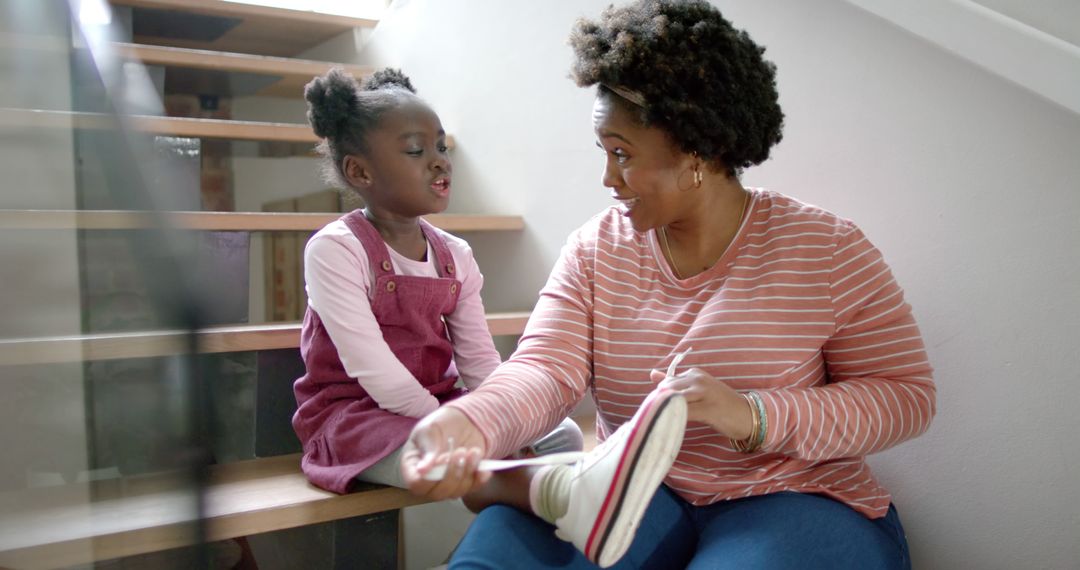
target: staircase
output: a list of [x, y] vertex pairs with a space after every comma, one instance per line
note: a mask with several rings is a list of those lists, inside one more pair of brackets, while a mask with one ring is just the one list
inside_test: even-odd
[[[104, 398], [97, 384], [113, 382], [107, 370], [135, 370], [141, 386], [167, 380], [146, 376], [176, 356], [193, 353], [199, 357], [245, 357], [256, 373], [242, 385], [254, 384], [254, 395], [236, 408], [253, 412], [239, 438], [254, 436], [254, 455], [225, 453], [207, 475], [200, 494], [182, 472], [153, 470], [97, 469], [30, 490], [3, 485], [0, 506], [0, 568], [53, 568], [113, 559], [332, 521], [367, 521], [359, 528], [377, 528], [368, 538], [337, 533], [350, 543], [333, 544], [334, 567], [386, 567], [398, 564], [397, 509], [424, 502], [401, 490], [372, 486], [343, 497], [311, 487], [299, 471], [298, 446], [287, 423], [293, 407], [290, 376], [299, 366], [299, 322], [269, 322], [252, 316], [247, 306], [232, 306], [227, 314], [247, 315], [245, 322], [215, 323], [192, 331], [139, 325], [146, 319], [96, 326], [92, 315], [82, 317], [82, 333], [0, 339], [0, 370], [25, 370], [29, 376], [49, 374], [53, 367], [78, 366], [96, 379], [86, 381], [87, 398]], [[340, 216], [339, 208], [316, 212], [229, 211], [232, 188], [206, 188], [230, 174], [208, 170], [207, 163], [227, 164], [233, 141], [255, 141], [262, 156], [309, 157], [316, 138], [307, 124], [234, 120], [230, 117], [195, 116], [236, 95], [301, 98], [303, 84], [336, 64], [292, 57], [340, 34], [375, 25], [375, 21], [212, 0], [111, 0], [115, 16], [126, 20], [132, 31], [130, 41], [111, 41], [110, 49], [117, 61], [140, 64], [161, 80], [164, 97], [196, 97], [205, 107], [188, 117], [166, 104], [171, 116], [133, 115], [119, 117], [121, 126], [132, 133], [200, 140], [201, 200], [187, 200], [193, 207], [162, 212], [82, 198], [77, 209], [0, 209], [0, 230], [6, 235], [41, 235], [54, 231], [75, 237], [82, 258], [113, 239], [130, 239], [128, 232], [152, 231], [164, 221], [174, 231], [211, 237], [214, 254], [235, 262], [237, 254], [255, 264], [249, 245], [260, 235], [294, 235], [301, 246], [307, 235]], [[93, 133], [115, 131], [117, 120], [111, 114], [23, 107], [0, 108], [0, 132], [71, 134], [78, 144], [94, 144]], [[459, 233], [522, 231], [525, 222], [517, 215], [429, 215], [434, 226]], [[488, 323], [493, 335], [520, 335], [529, 312], [488, 314]], [[0, 44], [65, 51], [71, 47], [29, 36], [0, 34]], [[247, 270], [251, 290], [270, 286], [259, 279], [267, 272]], [[83, 288], [96, 284], [95, 269], [81, 266]], [[358, 78], [372, 71], [364, 66], [344, 65]], [[209, 373], [205, 391], [227, 381]], [[107, 414], [98, 411], [94, 421], [108, 422]], [[316, 161], [310, 160], [311, 177], [317, 177]], [[108, 279], [119, 279], [110, 265]]]

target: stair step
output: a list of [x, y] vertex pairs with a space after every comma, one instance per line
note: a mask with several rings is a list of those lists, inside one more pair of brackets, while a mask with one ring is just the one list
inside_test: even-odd
[[[16, 568], [54, 568], [187, 546], [195, 544], [196, 496], [190, 482], [177, 474], [155, 474], [84, 484], [75, 484], [0, 495], [0, 507], [6, 515], [0, 527], [0, 566]], [[299, 469], [299, 455], [288, 455], [220, 465], [210, 468], [210, 484], [203, 497], [209, 542], [404, 508], [429, 502], [402, 489], [372, 485], [348, 495], [338, 495], [311, 486]]]
[[120, 57], [153, 65], [182, 67], [220, 71], [253, 73], [301, 78], [308, 81], [315, 76], [324, 74], [333, 67], [341, 67], [359, 79], [372, 73], [373, 69], [369, 67], [309, 60], [181, 48], [116, 42], [112, 46]]
[[305, 10], [300, 10], [221, 0], [108, 0], [114, 5], [156, 9], [234, 18], [249, 20], [253, 19], [275, 21], [281, 24], [315, 23], [344, 30], [355, 28], [374, 28], [379, 21], [373, 19], [352, 17]]
[[[287, 57], [296, 55], [343, 33], [359, 28], [373, 28], [378, 22], [374, 19], [350, 17], [218, 0], [109, 0], [114, 5], [131, 7], [136, 10], [135, 27], [135, 41], [139, 43]], [[154, 33], [154, 25], [142, 30], [140, 16], [168, 22], [169, 33], [158, 35]], [[206, 31], [212, 27], [222, 32], [206, 38]]]
[[[7, 515], [0, 523], [0, 566], [16, 568], [53, 568], [165, 550], [195, 544], [195, 498], [190, 483], [175, 474], [158, 474], [0, 494], [0, 511]], [[350, 494], [338, 495], [311, 486], [300, 470], [300, 455], [294, 454], [244, 461], [211, 467], [204, 499], [208, 541], [216, 541], [393, 510], [429, 502], [402, 489], [368, 484]], [[596, 447], [595, 415], [587, 414], [573, 418], [582, 430], [586, 451]]]
[[[181, 137], [313, 143], [319, 140], [308, 125], [287, 123], [276, 123], [178, 117], [134, 115], [124, 117], [124, 121], [137, 131]], [[10, 128], [91, 129], [114, 129], [118, 127], [116, 116], [107, 114], [59, 111], [0, 108], [0, 126]]]
[[[158, 212], [111, 210], [0, 210], [0, 230], [49, 229], [109, 230], [128, 229], [153, 229], [166, 222], [171, 227], [188, 230], [227, 231], [316, 231], [325, 225], [341, 217], [342, 213], [213, 212]], [[435, 214], [423, 217], [432, 225], [449, 232], [518, 231], [525, 229], [522, 216], [501, 215]]]
[[[316, 143], [320, 140], [308, 125], [300, 124], [157, 116], [133, 115], [124, 117], [124, 121], [138, 131], [178, 137], [306, 143]], [[26, 109], [0, 108], [0, 128], [95, 129], [114, 129], [118, 127], [117, 118], [110, 114]], [[448, 135], [446, 139], [447, 146], [452, 149], [455, 143], [453, 137]]]
[[[19, 365], [168, 356], [182, 353], [187, 350], [187, 335], [182, 331], [159, 330], [138, 332], [112, 333], [20, 339], [0, 340], [0, 365]], [[219, 353], [282, 349], [299, 347], [301, 322], [252, 325], [238, 325], [206, 328], [195, 332], [198, 353]], [[487, 314], [488, 327], [493, 336], [522, 334], [530, 312], [508, 312]]]

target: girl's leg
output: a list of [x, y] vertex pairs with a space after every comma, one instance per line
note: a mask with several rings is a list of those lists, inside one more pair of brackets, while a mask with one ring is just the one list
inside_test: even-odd
[[498, 504], [511, 506], [526, 512], [532, 512], [532, 507], [530, 499], [530, 490], [533, 477], [540, 470], [536, 467], [525, 467], [521, 468], [494, 472], [486, 484], [474, 491], [462, 497], [462, 501], [469, 510], [475, 513], [479, 513], [490, 506]]
[[368, 468], [355, 478], [358, 481], [392, 486], [400, 488], [408, 488], [405, 483], [401, 474], [400, 459], [402, 452], [402, 448], [398, 448], [397, 450]]
[[[525, 511], [530, 511], [530, 484], [538, 468], [522, 468], [503, 472], [496, 472], [485, 486], [463, 497], [462, 501], [469, 510], [476, 513], [493, 504], [504, 504], [516, 507]], [[533, 443], [522, 451], [524, 455], [544, 455], [562, 452], [579, 451], [583, 449], [583, 435], [577, 424], [572, 420], [567, 418], [548, 434]]]
[[[575, 546], [556, 537], [555, 528], [537, 517], [505, 505], [494, 505], [483, 510], [474, 521], [452, 557], [449, 568], [474, 569], [533, 568], [590, 569], [596, 568]], [[695, 533], [684, 502], [666, 487], [662, 485], [652, 499], [628, 551], [613, 568], [617, 569], [680, 568], [685, 566], [693, 554], [696, 543]]]
[[756, 568], [813, 570], [818, 569], [910, 569], [910, 562], [904, 533], [894, 507], [883, 519], [871, 520], [840, 502], [820, 495], [785, 492], [719, 503], [699, 509], [700, 543], [689, 569], [733, 569]]

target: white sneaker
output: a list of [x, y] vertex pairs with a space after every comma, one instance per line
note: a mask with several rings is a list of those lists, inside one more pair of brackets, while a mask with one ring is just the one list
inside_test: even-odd
[[687, 418], [687, 405], [683, 396], [670, 390], [655, 390], [646, 399], [630, 421], [623, 425], [580, 462], [571, 467], [575, 470], [570, 486], [570, 495], [566, 515], [556, 521], [556, 536], [572, 543], [591, 561], [601, 567], [612, 566], [623, 556], [631, 544], [644, 513], [656, 490], [667, 474], [681, 446]]

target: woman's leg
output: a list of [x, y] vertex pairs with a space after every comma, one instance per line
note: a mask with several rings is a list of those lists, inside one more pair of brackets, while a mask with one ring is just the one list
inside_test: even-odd
[[[536, 568], [587, 569], [597, 568], [570, 543], [556, 537], [555, 528], [537, 517], [505, 505], [494, 505], [482, 511], [473, 522], [451, 559], [450, 568], [471, 569]], [[613, 569], [650, 568], [666, 569], [684, 567], [693, 553], [696, 541], [693, 526], [687, 514], [687, 505], [665, 486], [661, 486], [652, 499], [628, 551]]]
[[755, 568], [812, 570], [817, 569], [910, 569], [906, 539], [895, 509], [891, 508], [886, 518], [871, 520], [840, 502], [820, 495], [786, 492], [719, 503], [699, 509], [700, 543], [689, 569], [732, 569]]

